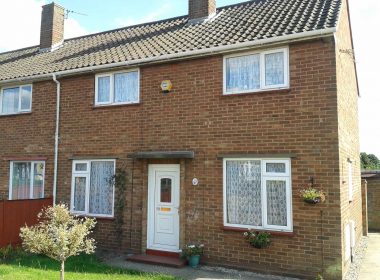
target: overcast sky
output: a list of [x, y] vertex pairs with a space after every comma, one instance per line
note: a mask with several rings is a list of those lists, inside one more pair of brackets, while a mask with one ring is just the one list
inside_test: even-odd
[[[375, 154], [380, 157], [380, 88], [373, 82], [380, 78], [380, 54], [379, 50], [380, 36], [375, 32], [380, 26], [380, 0], [350, 0], [351, 17], [361, 97], [359, 101], [360, 121], [361, 151]], [[187, 0], [107, 0], [60, 0], [56, 2], [68, 9], [81, 14], [71, 13], [65, 24], [65, 38], [69, 38], [139, 23], [157, 20], [187, 14]], [[0, 52], [39, 44], [39, 37], [41, 6], [49, 2], [44, 0], [0, 0], [0, 14]], [[242, 2], [241, 0], [217, 0], [217, 5], [222, 6]]]

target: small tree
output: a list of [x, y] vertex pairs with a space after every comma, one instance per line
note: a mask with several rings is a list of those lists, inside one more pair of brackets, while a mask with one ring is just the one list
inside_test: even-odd
[[66, 205], [60, 204], [53, 207], [49, 207], [41, 211], [38, 215], [39, 224], [30, 227], [26, 226], [21, 229], [20, 236], [23, 242], [23, 248], [28, 252], [45, 255], [61, 263], [60, 279], [64, 280], [64, 269], [65, 261], [71, 256], [79, 255], [81, 253], [92, 254], [95, 249], [95, 240], [88, 237], [96, 223], [95, 219], [87, 218], [77, 218], [71, 215]]

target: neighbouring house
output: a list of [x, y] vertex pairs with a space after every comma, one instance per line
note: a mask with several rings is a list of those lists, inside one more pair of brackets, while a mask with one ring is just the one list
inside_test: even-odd
[[[313, 279], [320, 273], [327, 279], [342, 279], [349, 269], [355, 247], [362, 234], [362, 209], [358, 125], [358, 89], [347, 0], [254, 0], [216, 9], [216, 0], [189, 0], [189, 15], [63, 40], [64, 8], [54, 3], [43, 6], [40, 45], [0, 54], [0, 191], [7, 199], [30, 199], [53, 196], [55, 201], [68, 203], [73, 214], [97, 217], [98, 221], [95, 237], [100, 248], [137, 254], [177, 252], [188, 242], [201, 242], [205, 244], [204, 262], [254, 271]], [[242, 235], [249, 229], [271, 233], [272, 245], [266, 249], [254, 249]], [[305, 204], [299, 196], [299, 191], [312, 183], [326, 193], [326, 202], [315, 205]], [[126, 184], [114, 184], [111, 179], [116, 172]]]
[[362, 179], [366, 180], [367, 184], [367, 200], [368, 222], [368, 230], [376, 232], [380, 232], [380, 170], [363, 170], [361, 174], [362, 174]]

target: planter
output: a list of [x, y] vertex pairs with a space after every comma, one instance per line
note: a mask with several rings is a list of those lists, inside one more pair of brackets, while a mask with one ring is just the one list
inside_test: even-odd
[[318, 204], [322, 202], [321, 198], [316, 198], [314, 199], [304, 199], [304, 202], [310, 204]]
[[251, 246], [257, 249], [264, 249], [269, 247], [270, 245], [270, 241], [269, 243], [261, 244], [252, 244], [251, 242]]
[[189, 256], [188, 258], [188, 262], [190, 267], [195, 268], [199, 265], [200, 261], [200, 257], [202, 256], [198, 255], [192, 255], [194, 256]]

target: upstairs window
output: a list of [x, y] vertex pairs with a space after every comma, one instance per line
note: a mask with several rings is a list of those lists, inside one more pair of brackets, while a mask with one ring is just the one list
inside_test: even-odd
[[10, 200], [29, 199], [38, 199], [44, 197], [44, 184], [45, 162], [34, 161], [18, 162], [10, 162], [10, 187], [9, 198]]
[[224, 94], [231, 94], [255, 92], [265, 90], [274, 89], [287, 88], [289, 83], [288, 68], [288, 48], [283, 48], [274, 50], [261, 52], [254, 52], [242, 54], [226, 56], [224, 59]]
[[127, 71], [121, 72], [97, 75], [96, 80], [95, 105], [107, 105], [128, 104], [139, 103], [139, 70], [131, 70]]
[[32, 103], [32, 85], [25, 85], [22, 86], [2, 88], [0, 95], [0, 114], [3, 115], [12, 114], [16, 114], [26, 112], [30, 112]]

